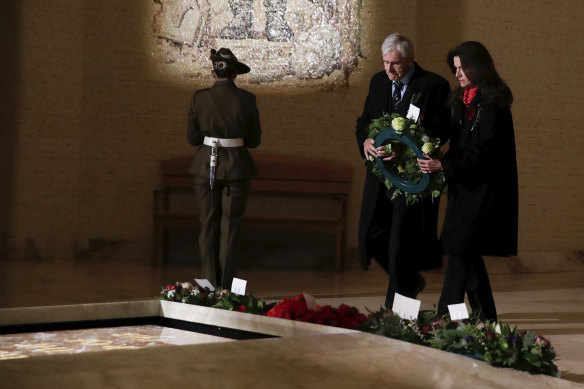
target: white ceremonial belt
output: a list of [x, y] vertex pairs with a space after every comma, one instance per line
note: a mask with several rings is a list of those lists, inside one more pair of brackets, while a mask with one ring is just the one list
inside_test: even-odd
[[221, 138], [209, 137], [205, 136], [203, 144], [213, 147], [215, 142], [216, 147], [239, 147], [244, 146], [244, 138]]

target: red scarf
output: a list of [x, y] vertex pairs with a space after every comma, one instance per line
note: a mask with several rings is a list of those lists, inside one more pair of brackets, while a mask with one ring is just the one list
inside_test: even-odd
[[464, 91], [463, 100], [464, 106], [469, 107], [472, 101], [476, 95], [478, 90], [478, 87], [474, 87], [472, 88], [466, 88]]

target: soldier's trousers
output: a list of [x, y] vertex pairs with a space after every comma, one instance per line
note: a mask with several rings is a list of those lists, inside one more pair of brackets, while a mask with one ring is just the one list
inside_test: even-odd
[[199, 237], [199, 244], [203, 275], [207, 279], [214, 285], [226, 289], [231, 289], [231, 283], [236, 274], [236, 262], [235, 255], [241, 221], [245, 210], [249, 188], [249, 180], [225, 181], [215, 181], [213, 190], [210, 189], [209, 179], [204, 177], [195, 177], [194, 187], [196, 200], [198, 204], [201, 229]]

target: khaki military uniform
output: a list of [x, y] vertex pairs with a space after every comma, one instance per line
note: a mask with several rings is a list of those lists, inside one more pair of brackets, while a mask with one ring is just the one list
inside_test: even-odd
[[[201, 226], [199, 244], [204, 277], [216, 286], [229, 289], [233, 278], [236, 274], [236, 262], [234, 255], [240, 223], [244, 213], [249, 189], [249, 181], [257, 172], [249, 148], [255, 148], [261, 144], [261, 128], [255, 95], [237, 87], [233, 81], [218, 81], [210, 88], [197, 91], [193, 96], [188, 122], [188, 139], [190, 144], [197, 147], [190, 170], [194, 177], [195, 196], [199, 205]], [[230, 139], [243, 138], [244, 147], [219, 147], [217, 155], [216, 180], [211, 191], [209, 180], [211, 146], [203, 144], [205, 137], [224, 138]]]

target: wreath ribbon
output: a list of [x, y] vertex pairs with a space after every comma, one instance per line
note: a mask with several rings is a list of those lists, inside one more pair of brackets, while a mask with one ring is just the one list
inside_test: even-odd
[[[384, 176], [386, 178], [397, 188], [407, 193], [414, 194], [418, 194], [424, 192], [428, 187], [430, 183], [430, 174], [424, 172], [421, 179], [416, 182], [411, 182], [404, 179], [386, 168], [383, 157], [376, 157], [376, 163]], [[392, 140], [396, 140], [404, 144], [414, 151], [417, 157], [421, 159], [425, 159], [424, 153], [420, 149], [412, 138], [406, 134], [399, 134], [391, 128], [386, 128], [379, 133], [374, 142], [375, 147], [383, 146], [385, 141]]]
[[408, 148], [405, 154], [399, 154], [397, 159], [385, 162], [382, 157], [367, 156], [366, 163], [371, 169], [373, 174], [389, 189], [394, 189], [391, 199], [401, 196], [405, 196], [407, 205], [415, 204], [422, 197], [439, 197], [445, 186], [445, 178], [443, 172], [422, 173], [416, 160], [426, 158], [424, 154], [430, 155], [431, 158], [441, 158], [440, 139], [428, 136], [425, 130], [418, 121], [411, 118], [405, 118], [395, 114], [387, 114], [373, 120], [368, 127], [368, 137], [374, 140], [375, 147], [381, 147], [388, 143], [399, 143]]

